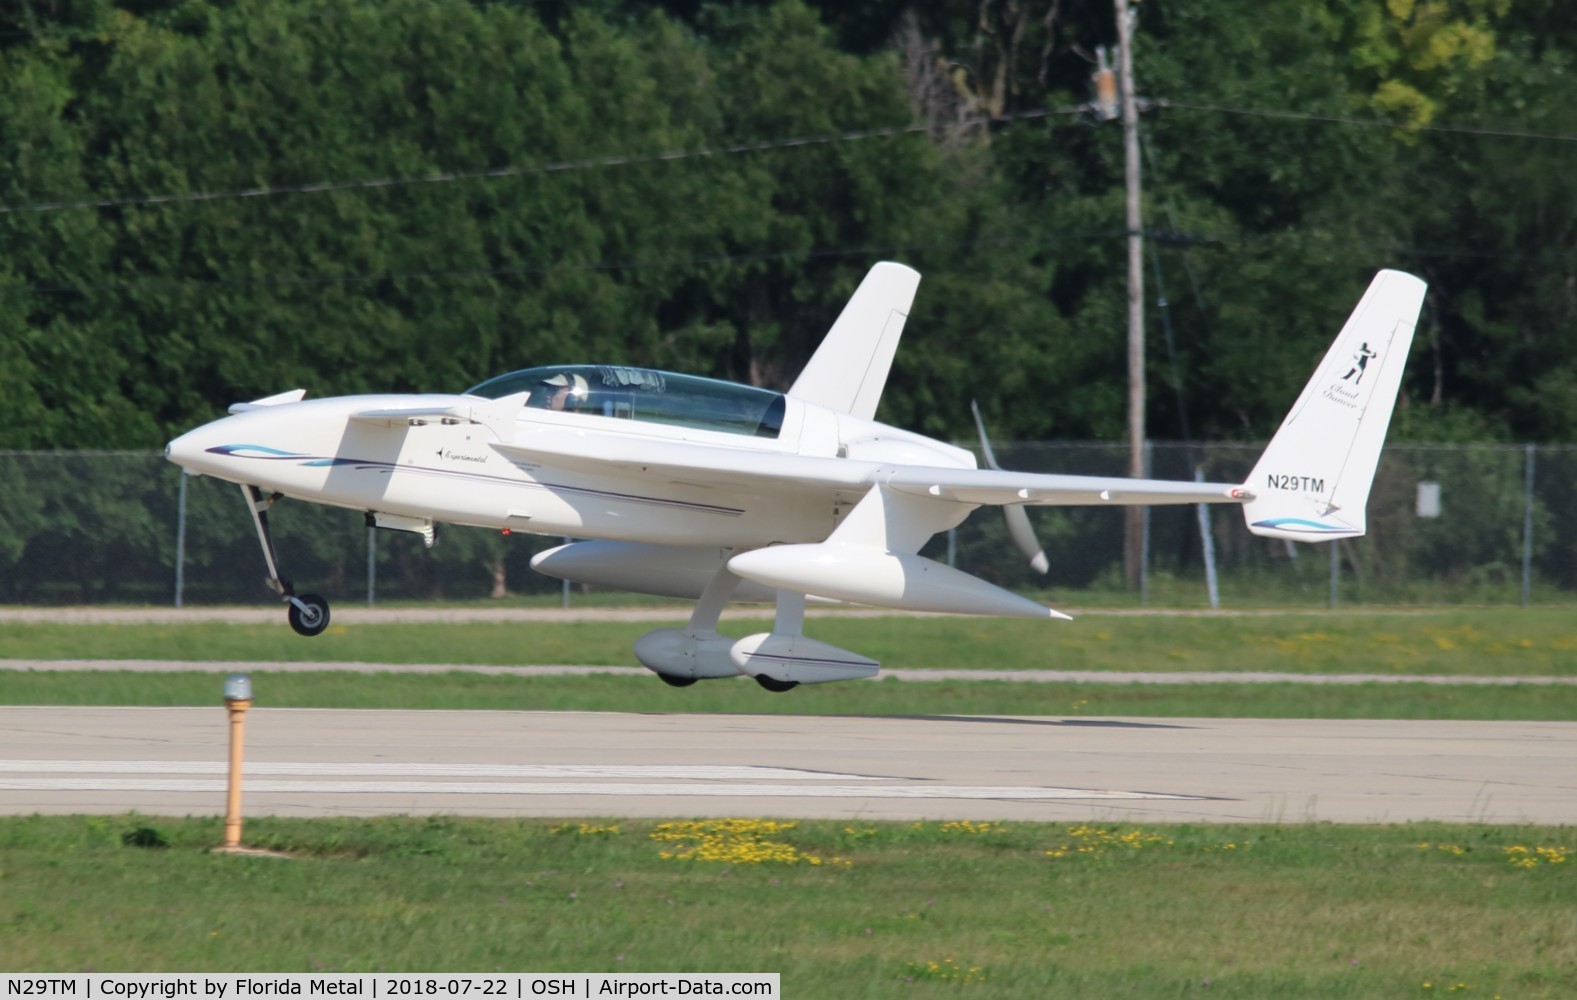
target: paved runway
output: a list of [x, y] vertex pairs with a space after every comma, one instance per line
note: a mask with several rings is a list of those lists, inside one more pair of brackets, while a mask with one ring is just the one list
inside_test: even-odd
[[[1577, 823], [1577, 723], [1541, 723], [1280, 720], [726, 716], [662, 714], [257, 709], [248, 714], [246, 815], [349, 815], [445, 813], [522, 816], [763, 816], [891, 819], [1397, 822], [1411, 820]], [[218, 814], [223, 811], [226, 712], [218, 708], [0, 708], [0, 813]]]

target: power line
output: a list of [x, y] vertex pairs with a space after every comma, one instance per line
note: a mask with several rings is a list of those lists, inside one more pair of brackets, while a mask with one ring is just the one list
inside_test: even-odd
[[368, 284], [389, 281], [515, 277], [567, 270], [598, 271], [618, 271], [856, 256], [867, 257], [983, 247], [1028, 245], [1039, 246], [1083, 242], [1093, 238], [1122, 238], [1125, 234], [1119, 229], [1079, 233], [1069, 232], [1054, 236], [1011, 236], [911, 244], [849, 245], [785, 251], [766, 250], [666, 258], [641, 258], [607, 261], [558, 261], [548, 264], [355, 274], [276, 274], [242, 278], [152, 277], [78, 285], [0, 285], [0, 293], [81, 294], [103, 289], [179, 287], [318, 286]]
[[[374, 189], [492, 179], [694, 159], [796, 148], [941, 130], [958, 130], [1083, 114], [1090, 109], [1086, 104], [1011, 112], [997, 117], [974, 116], [955, 122], [925, 121], [899, 125], [653, 153], [630, 153], [542, 163], [375, 178], [319, 181], [288, 185], [265, 185], [251, 188], [108, 198], [88, 198], [0, 206], [0, 215], [44, 213], [76, 209], [138, 207]], [[1577, 135], [1505, 127], [1448, 125], [1412, 125], [1404, 121], [1179, 101], [1170, 99], [1149, 99], [1143, 103], [1149, 108], [1175, 109], [1291, 121], [1306, 121], [1337, 125], [1577, 143]]]
[[268, 185], [246, 189], [110, 198], [96, 198], [0, 206], [0, 214], [43, 213], [75, 209], [135, 207], [356, 190], [491, 179], [693, 159], [794, 148], [926, 132], [938, 129], [965, 129], [1007, 122], [1031, 120], [1082, 113], [1083, 105], [1018, 112], [996, 117], [976, 116], [948, 124], [932, 121], [773, 140], [740, 143], [694, 149], [612, 155], [545, 163], [354, 180], [322, 181], [290, 185]]

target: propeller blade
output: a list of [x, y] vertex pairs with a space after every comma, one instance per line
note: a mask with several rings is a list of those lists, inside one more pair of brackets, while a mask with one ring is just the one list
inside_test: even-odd
[[[1049, 570], [1049, 562], [1034, 532], [1024, 505], [1005, 505], [1003, 509], [1009, 532], [1016, 546], [1028, 559], [1031, 567], [1039, 574], [1046, 574]], [[991, 446], [977, 403], [973, 399], [970, 405], [981, 443], [984, 460], [990, 469], [1001, 471]]]
[[1028, 558], [1031, 568], [1036, 572], [1043, 575], [1049, 572], [1049, 561], [1036, 537], [1028, 517], [1027, 511], [1023, 505], [1011, 505], [1003, 508], [1010, 534], [1019, 550]]

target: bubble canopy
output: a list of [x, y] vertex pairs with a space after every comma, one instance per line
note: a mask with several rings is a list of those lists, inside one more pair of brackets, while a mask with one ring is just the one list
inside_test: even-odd
[[531, 368], [500, 375], [467, 390], [465, 394], [494, 399], [528, 391], [527, 407], [683, 426], [689, 428], [775, 439], [780, 434], [786, 406], [783, 393], [708, 378], [626, 366], [562, 365]]

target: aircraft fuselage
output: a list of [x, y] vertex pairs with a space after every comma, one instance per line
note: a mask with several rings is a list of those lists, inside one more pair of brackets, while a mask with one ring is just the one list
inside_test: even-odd
[[[436, 411], [479, 403], [475, 396], [434, 394], [335, 397], [258, 407], [199, 427], [169, 443], [167, 457], [191, 471], [293, 497], [382, 515], [536, 533], [671, 545], [740, 548], [823, 540], [864, 493], [866, 487], [836, 488], [820, 483], [752, 487], [748, 480], [724, 493], [712, 481], [687, 483], [671, 472], [597, 464], [610, 449], [623, 453], [674, 442], [758, 454], [836, 458], [871, 467], [901, 462], [974, 468], [973, 454], [938, 441], [789, 398], [776, 440], [617, 417], [522, 408], [513, 421], [513, 437], [503, 441], [484, 424], [442, 417], [394, 418], [382, 425], [353, 416], [421, 404]], [[556, 461], [553, 452], [584, 456]]]

